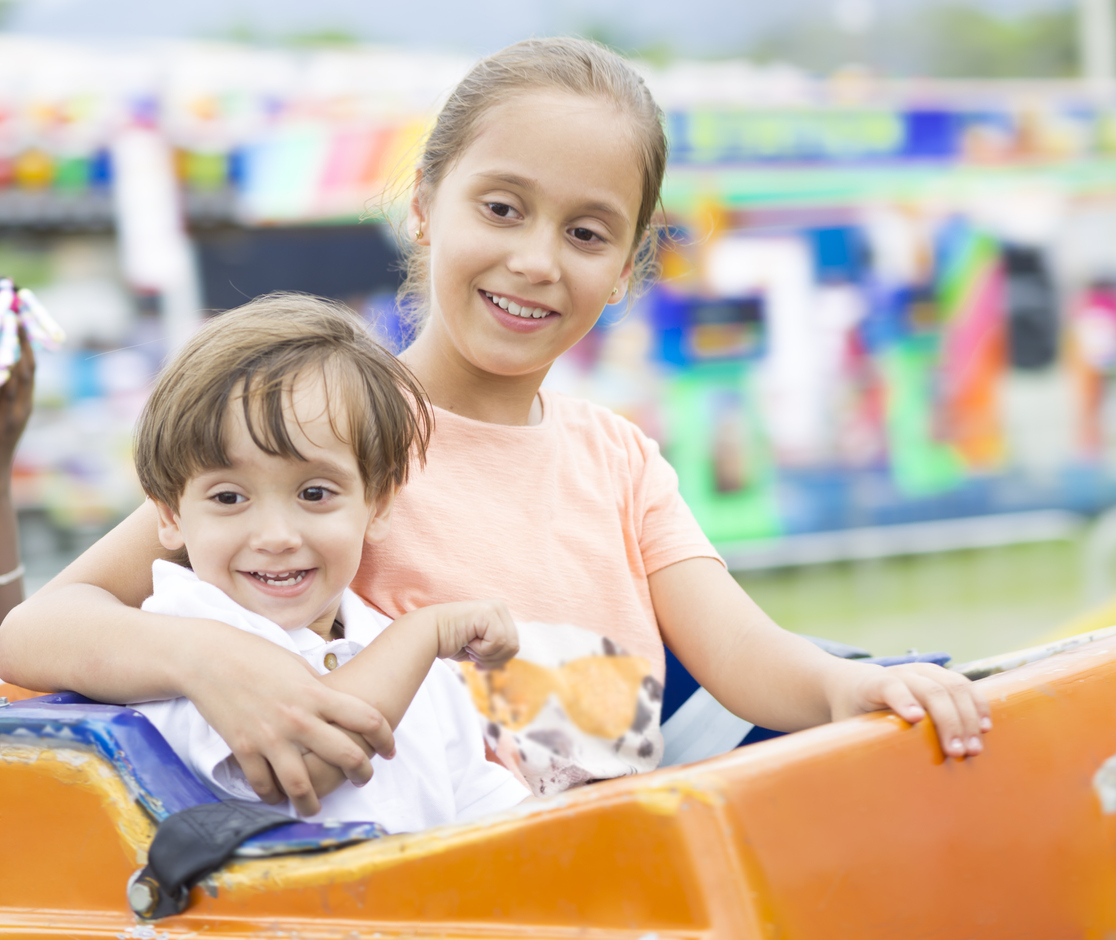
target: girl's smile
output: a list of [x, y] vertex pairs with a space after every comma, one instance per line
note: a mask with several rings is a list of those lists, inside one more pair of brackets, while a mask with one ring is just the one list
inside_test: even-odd
[[430, 319], [405, 357], [436, 404], [468, 414], [472, 386], [493, 381], [512, 391], [521, 423], [550, 364], [590, 330], [608, 301], [621, 298], [631, 274], [642, 181], [627, 117], [610, 102], [551, 90], [526, 91], [487, 110], [475, 138], [431, 193], [418, 186], [412, 208], [414, 230], [424, 232], [419, 242], [430, 245]]

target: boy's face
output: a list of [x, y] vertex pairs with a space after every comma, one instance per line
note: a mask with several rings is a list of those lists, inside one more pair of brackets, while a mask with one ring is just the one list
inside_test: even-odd
[[[232, 467], [204, 471], [188, 482], [176, 513], [158, 502], [160, 542], [168, 550], [187, 549], [194, 570], [201, 580], [217, 586], [236, 602], [290, 630], [308, 626], [327, 639], [343, 592], [357, 572], [365, 539], [378, 542], [388, 534], [392, 495], [370, 505], [365, 499], [364, 486], [351, 446], [339, 440], [330, 427], [324, 384], [320, 377], [297, 379], [284, 417], [293, 443], [307, 461], [267, 455], [254, 444], [247, 430], [240, 399], [232, 400], [226, 420], [227, 454]], [[345, 427], [344, 415], [334, 415], [336, 425]]]

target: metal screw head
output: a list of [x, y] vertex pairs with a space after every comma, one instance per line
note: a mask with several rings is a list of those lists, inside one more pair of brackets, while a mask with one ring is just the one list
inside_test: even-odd
[[10, 704], [8, 698], [0, 695], [0, 707], [6, 706]]
[[157, 887], [145, 880], [138, 880], [134, 875], [127, 888], [127, 895], [129, 906], [139, 917], [146, 917], [150, 915], [157, 903]]

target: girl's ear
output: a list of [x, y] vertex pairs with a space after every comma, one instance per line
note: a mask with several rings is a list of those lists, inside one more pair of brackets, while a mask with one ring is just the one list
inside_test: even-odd
[[371, 512], [365, 534], [365, 541], [372, 543], [382, 542], [387, 537], [390, 527], [390, 522], [396, 491], [392, 489], [382, 496], [378, 498]]
[[615, 286], [616, 290], [607, 301], [608, 304], [616, 304], [621, 302], [626, 295], [634, 269], [636, 255], [639, 249], [638, 247], [633, 250], [623, 268], [617, 281]]
[[186, 545], [180, 528], [178, 515], [165, 504], [157, 500], [152, 500], [156, 508], [158, 516], [158, 537], [161, 545], [169, 551], [178, 551]]
[[423, 170], [417, 167], [407, 219], [407, 237], [413, 239], [416, 244], [429, 245], [429, 240], [426, 228], [427, 216], [422, 191]]

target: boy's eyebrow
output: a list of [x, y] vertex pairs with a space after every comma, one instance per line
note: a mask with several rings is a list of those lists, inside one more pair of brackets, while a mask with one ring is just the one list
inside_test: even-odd
[[359, 480], [360, 474], [349, 469], [342, 464], [328, 459], [315, 458], [305, 461], [305, 465], [308, 470], [315, 471], [320, 470], [327, 474], [348, 480]]
[[[534, 193], [538, 188], [537, 181], [517, 174], [504, 172], [480, 172], [473, 175], [475, 179], [492, 182], [502, 183]], [[590, 202], [583, 207], [588, 211], [610, 216], [622, 221], [628, 221], [628, 214], [610, 202]]]

